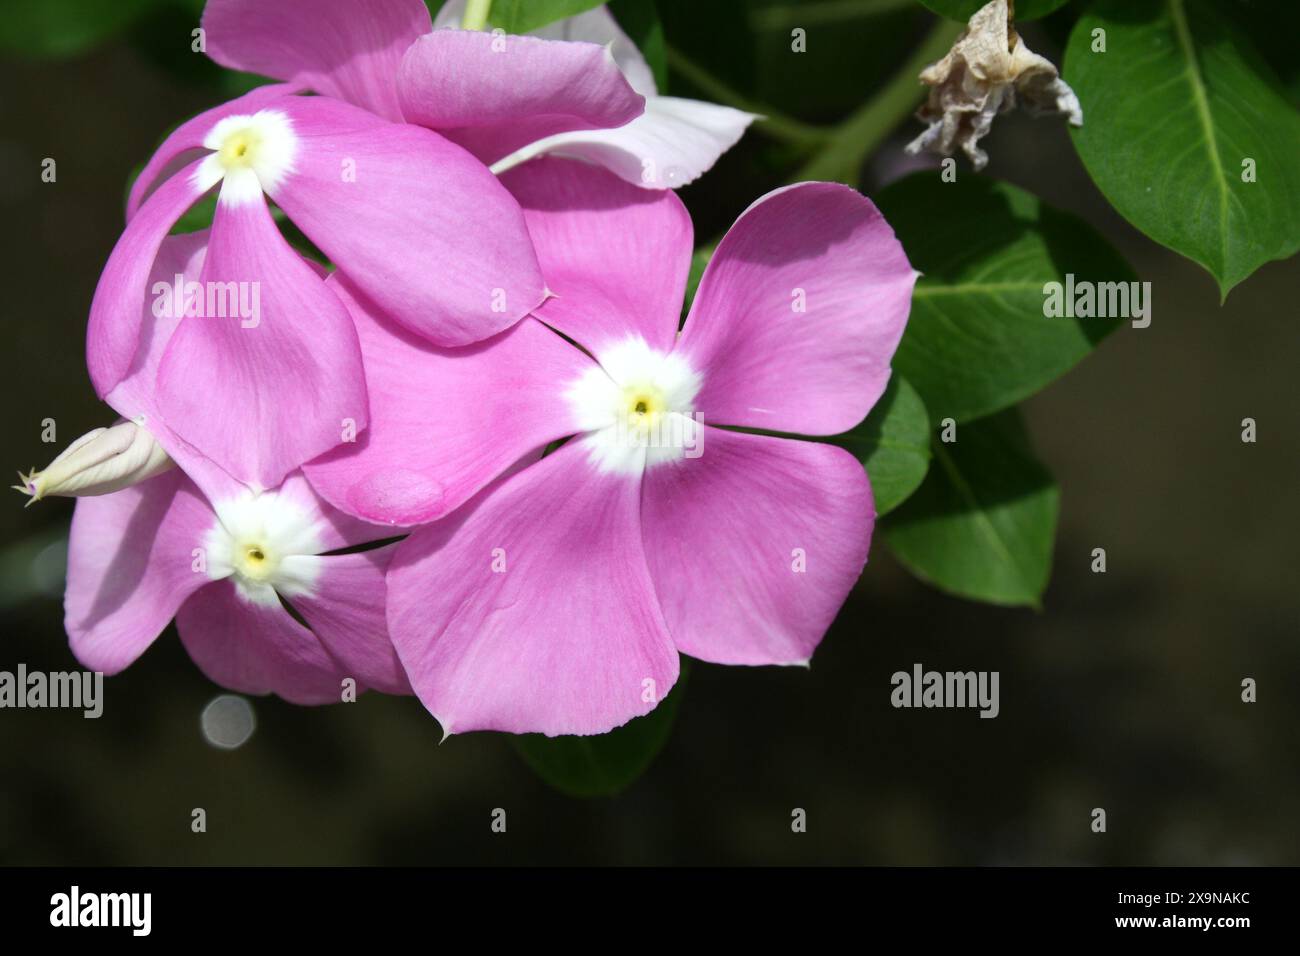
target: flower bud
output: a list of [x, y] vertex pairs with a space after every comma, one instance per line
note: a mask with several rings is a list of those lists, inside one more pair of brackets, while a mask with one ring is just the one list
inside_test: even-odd
[[80, 437], [41, 471], [32, 470], [28, 475], [19, 474], [21, 484], [12, 487], [30, 496], [27, 504], [48, 496], [84, 497], [108, 494], [141, 482], [173, 467], [175, 463], [145, 428], [131, 421], [122, 421], [110, 427], [96, 429]]

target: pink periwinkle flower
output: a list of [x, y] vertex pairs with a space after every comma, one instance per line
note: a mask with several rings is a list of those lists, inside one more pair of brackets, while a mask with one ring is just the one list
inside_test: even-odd
[[339, 702], [349, 689], [409, 694], [409, 685], [387, 635], [384, 617], [384, 576], [395, 546], [390, 544], [368, 550], [330, 553], [381, 539], [384, 530], [341, 514], [320, 500], [299, 472], [290, 475], [280, 487], [260, 492], [229, 482], [211, 498], [178, 469], [174, 469], [113, 494], [78, 499], [71, 530], [64, 620], [74, 654], [85, 667], [114, 675], [135, 661], [175, 617], [182, 643], [203, 672], [216, 683], [247, 694], [273, 693], [300, 705]]
[[304, 468], [323, 498], [357, 518], [418, 528], [399, 545], [387, 577], [389, 632], [415, 692], [448, 733], [484, 729], [554, 735], [602, 733], [652, 709], [678, 679], [679, 653], [727, 664], [805, 664], [864, 567], [875, 517], [870, 487], [860, 462], [838, 446], [783, 435], [833, 436], [858, 424], [883, 392], [905, 324], [916, 274], [890, 228], [870, 201], [841, 184], [805, 183], [773, 191], [747, 209], [717, 247], [680, 334], [679, 320], [693, 244], [690, 217], [673, 192], [642, 190], [603, 170], [568, 160], [543, 157], [510, 170], [502, 179], [522, 205], [551, 297], [528, 318], [488, 341], [463, 349], [441, 350], [374, 310], [343, 275], [328, 280], [356, 320], [370, 392], [371, 425], [355, 444], [339, 447]]

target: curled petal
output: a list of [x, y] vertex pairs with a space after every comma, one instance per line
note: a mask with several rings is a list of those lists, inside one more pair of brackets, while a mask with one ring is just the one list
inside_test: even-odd
[[639, 116], [645, 99], [629, 85], [606, 48], [594, 44], [551, 41], [534, 37], [439, 29], [416, 42], [405, 55], [399, 78], [399, 94], [405, 120], [439, 131], [489, 164], [536, 140], [565, 131], [620, 126]]
[[204, 192], [193, 180], [201, 162], [196, 161], [163, 183], [131, 220], [114, 248], [97, 284], [88, 321], [86, 353], [90, 375], [98, 395], [102, 398], [125, 377], [136, 354], [149, 285], [148, 281], [162, 242], [178, 219]]
[[647, 189], [671, 189], [690, 183], [712, 167], [719, 157], [737, 142], [756, 115], [725, 106], [683, 98], [658, 96], [647, 99], [645, 113], [622, 127], [561, 133], [533, 142], [492, 165], [500, 173], [539, 154], [566, 157], [605, 167], [626, 181]]
[[324, 282], [282, 238], [261, 198], [238, 204], [219, 202], [198, 287], [198, 301], [171, 304], [187, 310], [161, 356], [157, 377], [158, 403], [163, 418], [173, 431], [242, 482], [265, 488], [275, 487], [295, 468], [343, 441], [347, 434], [365, 428], [367, 404], [359, 346], [350, 316]]

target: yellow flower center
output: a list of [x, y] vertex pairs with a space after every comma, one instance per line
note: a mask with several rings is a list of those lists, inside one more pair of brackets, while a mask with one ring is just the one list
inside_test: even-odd
[[262, 135], [257, 129], [246, 127], [234, 131], [227, 135], [217, 152], [221, 165], [227, 169], [250, 168], [256, 161], [259, 147], [262, 141]]
[[653, 385], [641, 384], [624, 388], [624, 404], [629, 426], [641, 430], [647, 430], [655, 426], [661, 416], [668, 411], [668, 404], [661, 390]]
[[273, 557], [265, 546], [260, 543], [252, 543], [236, 549], [235, 571], [244, 578], [260, 582], [270, 580], [280, 562]]

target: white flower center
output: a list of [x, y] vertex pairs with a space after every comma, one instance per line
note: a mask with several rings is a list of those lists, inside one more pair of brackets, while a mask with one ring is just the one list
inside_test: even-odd
[[318, 570], [318, 555], [322, 547], [316, 519], [290, 498], [273, 491], [256, 494], [251, 491], [240, 497], [216, 505], [217, 519], [207, 533], [204, 544], [208, 576], [214, 580], [231, 577], [240, 595], [251, 602], [272, 607], [279, 603], [277, 592], [288, 597], [313, 593]]
[[701, 384], [701, 377], [678, 355], [656, 351], [640, 338], [631, 338], [598, 356], [599, 366], [588, 369], [566, 392], [578, 429], [584, 432], [592, 462], [601, 470], [637, 475], [648, 467], [687, 457], [698, 457], [704, 433], [692, 406]]
[[216, 123], [204, 139], [203, 146], [212, 151], [201, 163], [194, 176], [196, 185], [203, 193], [221, 181], [222, 187], [219, 199], [223, 203], [238, 204], [258, 198], [264, 191], [272, 191], [283, 178], [293, 171], [298, 142], [287, 114], [276, 110], [263, 110], [254, 114], [228, 116]]

